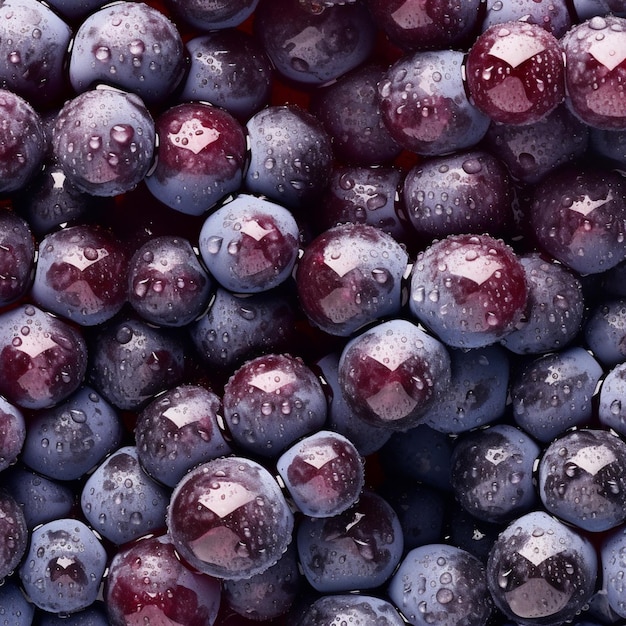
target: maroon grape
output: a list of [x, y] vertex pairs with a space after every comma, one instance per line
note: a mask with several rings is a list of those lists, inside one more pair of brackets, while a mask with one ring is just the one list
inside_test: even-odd
[[263, 572], [276, 563], [289, 545], [294, 522], [292, 514], [280, 489], [269, 472], [256, 462], [242, 457], [231, 456], [213, 460], [201, 465], [187, 473], [174, 489], [168, 510], [167, 522], [170, 535], [179, 554], [199, 571], [228, 580], [244, 579]]
[[241, 185], [246, 148], [246, 143], [242, 126], [230, 113], [206, 103], [195, 102], [179, 104], [168, 109], [159, 116], [156, 123], [159, 143], [157, 164], [145, 181], [150, 192], [159, 200], [171, 208], [186, 214], [200, 215], [207, 211], [228, 194], [237, 190]]
[[28, 547], [29, 535], [24, 514], [19, 504], [9, 492], [2, 488], [0, 492], [0, 584], [4, 582], [6, 577], [11, 575], [22, 559]]
[[23, 296], [31, 285], [32, 275], [35, 268], [35, 241], [29, 223], [13, 212], [8, 210], [1, 210], [0, 215], [0, 307], [16, 301]]

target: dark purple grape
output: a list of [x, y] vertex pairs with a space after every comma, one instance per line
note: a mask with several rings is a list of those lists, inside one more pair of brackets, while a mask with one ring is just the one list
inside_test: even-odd
[[188, 24], [202, 31], [218, 30], [237, 26], [244, 22], [255, 10], [259, 0], [220, 0], [208, 4], [202, 0], [168, 0], [167, 4], [176, 16]]
[[491, 123], [484, 138], [486, 148], [495, 154], [504, 162], [513, 178], [525, 183], [536, 184], [558, 167], [574, 161], [585, 153], [588, 144], [589, 128], [580, 121], [562, 104], [537, 122], [521, 125]]
[[485, 567], [478, 559], [466, 551], [456, 547], [443, 544], [431, 544], [414, 548], [405, 556], [390, 583], [388, 592], [392, 601], [410, 623], [416, 626], [425, 626], [435, 623], [445, 626], [482, 626], [487, 623], [493, 610], [493, 606], [485, 581]]
[[538, 490], [542, 503], [548, 512], [577, 527], [587, 531], [596, 532], [604, 531], [621, 525], [626, 518], [626, 480], [623, 469], [626, 459], [626, 444], [622, 439], [606, 430], [581, 429], [563, 434], [552, 442], [545, 450], [538, 467]]
[[144, 538], [118, 551], [113, 557], [107, 577], [104, 596], [111, 626], [129, 626], [133, 624], [178, 624], [188, 626], [210, 626], [215, 622], [220, 604], [220, 586], [217, 580], [193, 571], [180, 561], [170, 538], [166, 535]]
[[331, 431], [321, 430], [302, 439], [286, 450], [276, 461], [276, 467], [291, 497], [298, 508], [303, 514], [312, 517], [329, 517], [341, 513], [356, 503], [363, 489], [365, 476], [363, 460], [354, 445], [346, 437]]
[[221, 432], [218, 425], [221, 418], [221, 400], [215, 393], [197, 385], [180, 385], [158, 396], [140, 412], [135, 427], [135, 433], [138, 457], [143, 468], [156, 480], [170, 487], [174, 487], [189, 469], [199, 464], [230, 453], [230, 449]]
[[424, 417], [424, 422], [434, 429], [444, 433], [455, 434], [468, 431], [495, 421], [504, 415], [506, 405], [509, 381], [510, 360], [507, 351], [496, 345], [466, 350], [456, 349], [449, 349], [451, 369], [451, 380], [446, 392], [429, 408]]
[[582, 274], [596, 274], [610, 269], [626, 258], [626, 182], [621, 175], [614, 171], [574, 165], [561, 168], [542, 181], [534, 188], [529, 217], [531, 229], [540, 246], [553, 257]]
[[607, 164], [621, 170], [626, 166], [626, 130], [608, 130], [596, 128], [589, 128], [589, 147], [592, 155], [597, 155], [607, 162]]
[[584, 336], [587, 344], [599, 362], [606, 366], [612, 367], [621, 363], [626, 359], [626, 299], [620, 298], [597, 302], [591, 309], [584, 326]]
[[128, 301], [135, 311], [145, 320], [153, 324], [171, 327], [184, 326], [202, 315], [206, 309], [212, 292], [213, 281], [200, 261], [190, 242], [185, 238], [169, 236], [152, 237], [136, 250], [130, 261], [128, 272]]
[[183, 77], [185, 69], [183, 42], [176, 26], [161, 12], [142, 2], [132, 2], [124, 0], [97, 10], [89, 15], [80, 25], [75, 34], [69, 60], [69, 79], [76, 92], [84, 92], [99, 83], [110, 84], [139, 95], [146, 104], [153, 105], [163, 102], [174, 90]]
[[233, 294], [218, 287], [211, 302], [207, 313], [187, 327], [193, 344], [202, 360], [209, 366], [225, 372], [231, 371], [246, 360], [266, 352], [280, 352], [293, 345], [295, 339], [296, 305], [289, 296], [275, 291], [255, 294]]
[[223, 403], [224, 417], [230, 435], [238, 446], [254, 454], [266, 457], [276, 457], [299, 438], [312, 433], [324, 426], [327, 413], [326, 397], [317, 376], [301, 359], [285, 354], [267, 354], [248, 361], [237, 369], [224, 387]]
[[297, 543], [301, 566], [307, 580], [313, 588], [323, 593], [333, 593], [372, 589], [380, 586], [388, 580], [401, 558], [403, 547], [403, 535], [397, 515], [390, 505], [380, 496], [370, 491], [365, 491], [355, 505], [340, 514], [325, 518], [303, 517], [297, 531]]
[[622, 436], [626, 436], [626, 363], [620, 362], [608, 371], [602, 382], [599, 395], [598, 412], [598, 418], [602, 426], [606, 428], [611, 429]]
[[290, 211], [282, 206], [263, 198], [240, 193], [234, 199], [210, 214], [202, 225], [199, 236], [199, 247], [202, 258], [208, 270], [221, 286], [235, 293], [252, 293], [269, 290], [283, 283], [290, 277], [298, 256], [300, 233], [298, 224]]
[[157, 118], [156, 127], [159, 142], [157, 163], [145, 181], [150, 192], [160, 201], [171, 208], [186, 214], [201, 215], [230, 193], [235, 192], [241, 186], [246, 150], [246, 141], [242, 126], [231, 114], [226, 111], [202, 102], [190, 102], [173, 106], [165, 111]]
[[614, 623], [626, 616], [626, 602], [624, 596], [624, 560], [623, 555], [626, 548], [626, 537], [622, 526], [605, 538], [600, 547], [600, 558], [602, 574], [602, 591], [610, 610], [614, 612], [612, 616]]
[[524, 270], [518, 255], [502, 241], [488, 235], [459, 234], [450, 236], [445, 239], [433, 242], [425, 251], [419, 253], [412, 269], [410, 307], [411, 314], [430, 329], [448, 346], [464, 348], [484, 347], [500, 340], [513, 330], [521, 319], [527, 303], [528, 289]]
[[370, 424], [357, 416], [348, 403], [341, 390], [338, 377], [338, 368], [342, 351], [338, 351], [326, 355], [316, 362], [315, 366], [320, 370], [322, 378], [328, 387], [328, 412], [327, 425], [328, 429], [345, 436], [357, 449], [361, 455], [367, 456], [376, 452], [389, 440], [393, 431], [388, 428]]
[[454, 50], [418, 52], [401, 58], [388, 69], [378, 85], [381, 111], [384, 123], [392, 136], [403, 148], [426, 156], [436, 156], [472, 147], [481, 140], [488, 128], [490, 120], [470, 102], [465, 92], [462, 75], [463, 52]]
[[70, 516], [75, 507], [75, 496], [71, 485], [44, 477], [20, 465], [15, 465], [4, 472], [2, 476], [4, 486], [19, 504], [24, 514], [27, 527], [31, 530], [43, 523]]
[[373, 49], [375, 41], [375, 26], [365, 6], [361, 3], [324, 7], [321, 11], [312, 12], [306, 9], [299, 0], [261, 0], [255, 15], [255, 32], [278, 72], [283, 76], [298, 83], [320, 85], [332, 81], [358, 66], [367, 59]]
[[539, 447], [531, 437], [522, 431], [510, 425], [501, 424], [478, 430], [468, 434], [456, 442], [452, 458], [451, 481], [456, 500], [473, 516], [486, 521], [496, 523], [507, 522], [530, 510], [535, 506], [537, 501], [533, 479], [533, 466], [540, 452]]
[[64, 72], [64, 66], [71, 35], [71, 29], [49, 6], [35, 0], [7, 0], [0, 9], [0, 87], [14, 92], [26, 99], [36, 108], [48, 108], [60, 103], [67, 87], [67, 82]]
[[10, 402], [23, 408], [36, 409], [51, 407], [65, 399], [79, 387], [85, 375], [87, 364], [87, 351], [85, 341], [77, 329], [63, 321], [30, 304], [26, 304], [0, 314], [0, 393]]
[[405, 430], [415, 426], [421, 421], [432, 405], [444, 397], [450, 384], [451, 374], [450, 357], [444, 345], [410, 321], [395, 319], [377, 325], [351, 340], [344, 347], [338, 367], [338, 382], [346, 402], [361, 419], [375, 425], [395, 430]]
[[382, 29], [392, 42], [404, 49], [456, 49], [467, 42], [469, 37], [478, 26], [481, 13], [481, 0], [367, 0], [366, 3], [380, 29]]
[[3, 122], [0, 128], [0, 194], [10, 193], [23, 189], [35, 176], [41, 170], [46, 148], [46, 141], [42, 119], [29, 102], [11, 91], [4, 89], [0, 89], [0, 116]]
[[201, 572], [227, 580], [245, 579], [265, 571], [277, 562], [290, 544], [294, 521], [293, 516], [279, 487], [269, 472], [256, 462], [242, 457], [231, 456], [213, 460], [192, 470], [179, 482], [172, 495], [167, 518], [169, 532], [177, 551], [184, 559]]
[[5, 578], [11, 575], [22, 559], [28, 547], [29, 535], [25, 517], [21, 507], [11, 493], [2, 487], [0, 493], [0, 584], [4, 583]]
[[126, 251], [120, 242], [107, 231], [95, 225], [86, 225], [73, 226], [50, 233], [41, 240], [34, 279], [31, 291], [32, 298], [43, 308], [84, 326], [92, 326], [108, 320], [120, 311], [126, 300], [125, 278], [128, 271], [128, 260]]
[[329, 86], [319, 89], [312, 94], [310, 110], [322, 123], [330, 136], [335, 156], [342, 161], [354, 165], [379, 165], [393, 160], [400, 154], [401, 148], [390, 135], [381, 117], [377, 93], [377, 85], [385, 70], [384, 66], [373, 64], [366, 64], [341, 77]]
[[365, 224], [346, 223], [329, 229], [318, 236], [307, 246], [297, 266], [296, 281], [301, 308], [312, 323], [331, 335], [348, 336], [366, 324], [398, 313], [401, 305], [401, 283], [407, 268], [408, 257], [403, 247], [390, 236], [375, 227]]
[[497, 539], [490, 553], [486, 571], [488, 587], [496, 605], [508, 619], [524, 625], [558, 626], [574, 618], [590, 599], [595, 589], [597, 574], [597, 555], [590, 541], [543, 511], [535, 511], [522, 516], [508, 526]]
[[504, 165], [499, 159], [482, 150], [473, 150], [424, 160], [409, 170], [403, 182], [402, 197], [406, 215], [418, 234], [428, 240], [461, 233], [489, 233], [493, 235], [504, 234], [510, 229], [513, 221], [512, 202], [513, 198], [511, 181]]
[[603, 16], [611, 12], [618, 15], [626, 13], [626, 7], [623, 0], [573, 0], [572, 5], [573, 11], [578, 21], [586, 20], [595, 16]]
[[297, 209], [319, 198], [327, 182], [331, 170], [332, 150], [330, 138], [319, 121], [308, 112], [294, 105], [268, 106], [251, 117], [247, 124], [248, 140], [250, 147], [248, 168], [245, 177], [246, 188], [252, 193], [264, 195], [284, 206]]
[[40, 526], [33, 531], [29, 549], [20, 569], [20, 578], [26, 592], [33, 603], [42, 610], [57, 614], [69, 614], [88, 607], [96, 600], [107, 562], [106, 552], [100, 541], [92, 530], [81, 521], [69, 518], [61, 518]]
[[28, 430], [21, 460], [32, 469], [48, 478], [63, 480], [75, 480], [92, 470], [105, 456], [117, 448], [123, 437], [123, 425], [114, 408], [92, 389], [84, 386], [64, 401], [52, 408], [39, 411], [29, 419]]
[[391, 603], [378, 597], [361, 594], [333, 594], [320, 597], [311, 604], [304, 612], [298, 626], [333, 626], [337, 624], [349, 624], [353, 626], [370, 626], [374, 623], [378, 626], [403, 626], [404, 622]]
[[0, 396], [0, 472], [6, 469], [16, 461], [22, 450], [26, 435], [26, 423], [23, 414], [18, 407], [13, 405], [4, 398]]
[[405, 224], [404, 212], [400, 203], [398, 192], [403, 172], [392, 166], [369, 167], [359, 166], [343, 166], [339, 165], [334, 167], [325, 193], [321, 199], [320, 204], [314, 217], [316, 224], [321, 232], [345, 222], [369, 224], [389, 234], [399, 242], [403, 242], [409, 238]]
[[482, 25], [483, 31], [491, 26], [505, 22], [519, 20], [539, 25], [559, 39], [572, 26], [572, 18], [567, 0], [487, 0], [487, 6]]
[[189, 59], [189, 70], [178, 98], [183, 101], [201, 100], [223, 108], [239, 119], [246, 120], [269, 103], [273, 79], [271, 63], [258, 41], [246, 33], [236, 29], [223, 29], [202, 34], [186, 42], [186, 48]]
[[182, 382], [184, 366], [184, 350], [179, 336], [165, 329], [152, 326], [145, 322], [133, 319], [116, 319], [103, 327], [99, 327], [90, 351], [91, 360], [88, 375], [92, 385], [114, 406], [121, 409], [136, 409], [144, 405], [157, 393]]
[[541, 442], [548, 442], [568, 428], [586, 423], [592, 416], [593, 410], [592, 399], [603, 372], [601, 366], [592, 355], [580, 346], [576, 346], [540, 356], [527, 363], [512, 377], [511, 390], [513, 416], [517, 424], [528, 433]]
[[621, 87], [626, 75], [626, 59], [623, 52], [626, 39], [626, 20], [622, 17], [608, 14], [603, 16], [598, 15], [576, 25], [562, 38], [561, 43], [566, 65], [565, 78], [567, 90], [567, 104], [582, 121], [595, 128], [618, 130], [626, 129], [626, 106], [623, 101]]
[[14, 582], [5, 582], [0, 588], [0, 623], [3, 626], [31, 626], [35, 615], [35, 607], [25, 595], [18, 584]]
[[241, 580], [223, 580], [222, 595], [224, 603], [238, 614], [255, 621], [260, 621], [276, 619], [288, 612], [291, 607], [295, 603], [302, 588], [302, 578], [298, 568], [297, 551], [293, 541], [277, 563], [263, 572]]
[[585, 311], [585, 303], [581, 282], [575, 273], [559, 263], [545, 258], [538, 253], [530, 253], [519, 256], [526, 274], [528, 287], [528, 303], [523, 319], [514, 330], [501, 340], [502, 344], [516, 354], [537, 354], [563, 348], [569, 345], [580, 331]]
[[0, 210], [0, 307], [15, 302], [25, 294], [30, 286], [35, 266], [35, 243], [30, 226], [25, 220], [10, 210]]
[[98, 600], [86, 608], [71, 614], [72, 615], [46, 613], [41, 615], [39, 621], [37, 622], [38, 626], [110, 626], [110, 622], [105, 608], [101, 602]]
[[166, 510], [169, 499], [169, 492], [150, 478], [143, 470], [139, 461], [137, 450], [134, 446], [126, 446], [118, 449], [101, 463], [89, 477], [82, 490], [80, 501], [81, 509], [86, 519], [99, 534], [115, 544], [120, 545], [165, 527]]
[[144, 178], [152, 164], [155, 142], [155, 128], [154, 123], [142, 100], [136, 95], [109, 88], [100, 88], [86, 91], [67, 102], [56, 117], [53, 133], [54, 152], [68, 180], [77, 188], [95, 196], [114, 196], [131, 190]]

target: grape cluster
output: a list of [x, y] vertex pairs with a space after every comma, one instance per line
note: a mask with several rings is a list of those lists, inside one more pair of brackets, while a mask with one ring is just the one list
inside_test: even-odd
[[619, 0], [130, 0], [4, 0], [0, 7], [0, 626], [401, 626], [614, 626], [626, 620], [626, 94], [626, 2]]

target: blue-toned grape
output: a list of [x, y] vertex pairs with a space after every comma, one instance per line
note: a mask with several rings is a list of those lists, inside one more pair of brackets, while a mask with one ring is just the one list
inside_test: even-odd
[[167, 519], [169, 533], [179, 554], [199, 571], [226, 580], [244, 579], [262, 573], [278, 561], [290, 543], [294, 522], [293, 515], [278, 485], [268, 470], [254, 461], [240, 457], [232, 456], [213, 460], [192, 470], [178, 483], [171, 497]]
[[505, 413], [509, 381], [510, 360], [506, 351], [498, 345], [493, 345], [469, 350], [450, 349], [451, 380], [445, 394], [429, 408], [424, 417], [424, 422], [434, 429], [448, 434], [465, 432], [495, 421]]
[[46, 150], [46, 140], [41, 117], [29, 102], [11, 91], [4, 89], [0, 89], [0, 115], [4, 121], [0, 129], [0, 193], [5, 194], [15, 192], [24, 188], [36, 175], [41, 170]]
[[588, 422], [593, 414], [592, 400], [603, 372], [599, 363], [591, 354], [581, 347], [576, 346], [540, 356], [527, 363], [512, 377], [511, 386], [512, 407], [514, 420], [521, 428], [541, 442], [548, 442], [568, 428]]
[[485, 147], [496, 155], [504, 162], [513, 178], [524, 183], [536, 184], [551, 172], [560, 166], [570, 163], [583, 156], [587, 148], [589, 140], [589, 128], [575, 117], [563, 103], [540, 120], [528, 124], [518, 125], [491, 123], [484, 138]]
[[292, 541], [277, 563], [263, 572], [241, 580], [227, 580], [223, 582], [223, 601], [236, 613], [254, 621], [262, 621], [275, 619], [287, 613], [296, 602], [302, 589], [302, 579], [298, 566], [296, 545]]
[[341, 161], [354, 165], [378, 165], [392, 161], [400, 154], [401, 148], [391, 136], [382, 119], [378, 101], [377, 85], [385, 70], [384, 66], [373, 64], [366, 64], [343, 76], [330, 85], [315, 91], [312, 95], [310, 110], [321, 121], [331, 138], [335, 156]]
[[167, 4], [177, 17], [188, 24], [203, 31], [217, 30], [234, 27], [241, 24], [252, 15], [256, 8], [259, 0], [222, 0], [208, 4], [202, 0], [168, 0]]
[[190, 242], [183, 237], [162, 236], [151, 238], [137, 249], [130, 260], [128, 271], [128, 300], [133, 309], [145, 320], [154, 324], [171, 327], [178, 327], [186, 325], [204, 313], [208, 304], [213, 286], [213, 281], [200, 261]]
[[111, 561], [105, 587], [105, 600], [111, 626], [130, 626], [134, 624], [178, 624], [186, 626], [211, 626], [215, 622], [220, 604], [220, 584], [216, 579], [197, 573], [181, 562], [168, 535], [143, 538], [118, 551]]
[[613, 430], [622, 436], [626, 436], [626, 363], [621, 362], [610, 369], [604, 378], [600, 389], [598, 407], [598, 418], [602, 426]]
[[526, 274], [528, 287], [528, 299], [526, 311], [521, 322], [514, 330], [501, 340], [502, 344], [516, 354], [536, 354], [564, 348], [570, 344], [581, 330], [585, 309], [585, 302], [581, 280], [576, 274], [561, 264], [548, 259], [537, 253], [519, 255]]
[[128, 257], [122, 244], [107, 231], [95, 225], [86, 224], [73, 226], [50, 233], [40, 241], [38, 258], [30, 296], [43, 308], [84, 326], [92, 326], [107, 321], [120, 311], [126, 300], [125, 277], [128, 271]]
[[31, 626], [35, 616], [35, 606], [27, 598], [16, 582], [5, 582], [0, 588], [0, 626]]
[[626, 551], [626, 535], [624, 527], [620, 527], [606, 537], [600, 547], [600, 559], [602, 574], [602, 590], [609, 609], [613, 612], [612, 621], [616, 622], [621, 618], [626, 617], [626, 597], [624, 593], [624, 583], [626, 563], [625, 559]]
[[137, 95], [109, 88], [87, 90], [67, 102], [56, 116], [53, 132], [53, 142], [54, 152], [67, 178], [75, 187], [92, 195], [109, 197], [130, 191], [145, 177], [152, 164], [156, 134], [154, 122], [143, 102]]
[[261, 0], [255, 15], [255, 32], [278, 72], [289, 80], [308, 85], [322, 85], [338, 78], [347, 72], [357, 67], [368, 58], [373, 49], [375, 41], [375, 26], [365, 6], [361, 3], [325, 7], [319, 11], [308, 11], [299, 0]]
[[158, 200], [173, 209], [189, 215], [201, 215], [214, 206], [227, 195], [239, 189], [242, 181], [246, 150], [246, 141], [242, 125], [227, 111], [203, 102], [186, 102], [167, 109], [156, 119], [156, 129], [159, 141], [157, 163], [145, 180], [148, 189]]
[[420, 424], [404, 432], [394, 433], [386, 444], [381, 448], [381, 459], [386, 475], [405, 476], [443, 491], [451, 491], [450, 473], [453, 448], [452, 440], [445, 434], [435, 430], [425, 424]]
[[538, 467], [538, 489], [541, 500], [547, 511], [584, 530], [595, 532], [605, 531], [621, 524], [626, 518], [626, 479], [623, 473], [623, 468], [626, 462], [626, 444], [622, 439], [606, 430], [582, 429], [561, 435], [545, 449]]
[[572, 4], [575, 16], [581, 21], [586, 20], [595, 16], [603, 16], [610, 12], [620, 15], [625, 13], [626, 9], [623, 0], [573, 0]]
[[273, 81], [272, 66], [266, 54], [257, 40], [243, 31], [232, 29], [223, 29], [202, 34], [186, 42], [186, 48], [189, 59], [189, 70], [178, 98], [183, 101], [201, 100], [223, 108], [239, 119], [246, 120], [269, 103]]
[[103, 461], [89, 477], [82, 490], [80, 501], [82, 512], [93, 528], [102, 536], [118, 546], [165, 527], [166, 508], [169, 501], [169, 492], [150, 478], [141, 467], [136, 448], [132, 446], [125, 446], [117, 450]]
[[291, 212], [282, 206], [263, 198], [240, 193], [234, 199], [210, 214], [202, 225], [199, 236], [199, 249], [208, 270], [221, 286], [235, 293], [252, 293], [269, 290], [283, 283], [290, 277], [298, 256], [299, 246], [299, 227]]
[[20, 465], [16, 465], [7, 470], [2, 476], [4, 486], [19, 504], [23, 511], [27, 527], [31, 530], [43, 523], [70, 516], [75, 506], [75, 496], [71, 485], [42, 476]]
[[1, 210], [0, 215], [0, 307], [15, 302], [25, 294], [30, 286], [35, 265], [35, 241], [29, 224], [20, 216], [10, 210]]
[[45, 4], [34, 0], [6, 0], [0, 9], [0, 87], [14, 92], [26, 99], [37, 108], [48, 108], [60, 103], [67, 87], [67, 80], [64, 72], [67, 52], [71, 35], [71, 30], [67, 23]]
[[93, 340], [90, 355], [91, 359], [88, 376], [91, 385], [109, 402], [119, 409], [137, 409], [143, 406], [157, 393], [182, 382], [184, 367], [184, 348], [181, 338], [169, 329], [158, 328], [143, 321], [130, 318], [115, 319], [99, 329]]
[[218, 287], [210, 303], [208, 311], [196, 321], [187, 326], [191, 340], [203, 362], [210, 366], [223, 371], [232, 371], [246, 360], [260, 355], [265, 352], [279, 352], [291, 348], [295, 339], [296, 305], [293, 298], [284, 293], [275, 291], [253, 294], [234, 294]]
[[28, 596], [35, 605], [42, 610], [57, 614], [69, 614], [88, 607], [96, 600], [107, 562], [106, 552], [101, 542], [90, 528], [78, 519], [62, 518], [40, 526], [32, 532], [30, 547], [19, 570], [21, 582]]
[[277, 470], [295, 504], [302, 513], [310, 517], [329, 517], [341, 513], [356, 503], [361, 493], [365, 481], [364, 462], [354, 445], [346, 437], [331, 431], [321, 430], [300, 440], [285, 451], [276, 461]]
[[110, 626], [110, 623], [106, 608], [100, 601], [96, 601], [91, 605], [84, 609], [71, 614], [72, 615], [46, 613], [39, 616], [38, 626]]
[[493, 235], [504, 234], [513, 222], [511, 181], [505, 166], [498, 158], [483, 150], [470, 150], [451, 155], [425, 159], [408, 171], [402, 186], [402, 197], [406, 214], [411, 224], [418, 234], [429, 241], [449, 235], [463, 233], [482, 233], [487, 231]]
[[525, 626], [557, 626], [574, 618], [586, 605], [595, 590], [598, 566], [596, 553], [591, 543], [579, 533], [542, 511], [534, 511], [522, 516], [513, 522], [500, 534], [490, 553], [486, 570], [488, 587], [496, 605], [508, 619]]
[[363, 594], [335, 594], [323, 596], [317, 599], [304, 611], [298, 626], [334, 626], [338, 624], [349, 624], [353, 626], [369, 626], [373, 624], [380, 626], [403, 626], [404, 622], [392, 604], [384, 599]]
[[341, 390], [338, 378], [338, 367], [342, 352], [338, 351], [328, 354], [317, 361], [315, 365], [320, 370], [322, 378], [328, 386], [328, 410], [327, 427], [349, 439], [362, 456], [367, 456], [377, 452], [389, 439], [394, 431], [387, 428], [374, 425], [364, 421], [352, 410]]
[[74, 480], [89, 472], [108, 454], [117, 448], [123, 437], [123, 425], [115, 409], [103, 398], [90, 387], [83, 387], [67, 399], [52, 408], [39, 411], [29, 419], [28, 429], [21, 460], [32, 469], [48, 478], [60, 480]]
[[612, 367], [626, 360], [626, 299], [619, 298], [595, 303], [592, 307], [584, 326], [584, 337], [587, 344], [597, 359], [605, 366]]
[[558, 38], [565, 34], [573, 24], [567, 0], [509, 0], [505, 2], [501, 0], [487, 0], [486, 12], [483, 19], [482, 26], [483, 30], [493, 25], [516, 20], [521, 20], [536, 24], [544, 28]]
[[30, 304], [25, 304], [0, 314], [0, 393], [10, 402], [22, 408], [35, 409], [48, 408], [65, 399], [76, 390], [83, 380], [87, 365], [87, 349], [82, 334], [73, 326]]
[[528, 511], [536, 505], [537, 501], [533, 479], [533, 470], [534, 464], [540, 453], [540, 448], [531, 437], [519, 429], [502, 423], [467, 434], [456, 442], [451, 461], [451, 482], [456, 500], [472, 515], [482, 520], [495, 523], [507, 522]]
[[246, 362], [235, 371], [224, 387], [223, 404], [224, 418], [231, 437], [238, 446], [252, 453], [266, 457], [276, 457], [299, 438], [317, 431], [324, 425], [327, 414], [326, 396], [316, 375], [300, 358], [284, 354], [267, 354]]
[[464, 88], [462, 74], [464, 52], [453, 50], [419, 52], [402, 57], [388, 69], [378, 85], [381, 111], [384, 123], [392, 136], [403, 148], [427, 156], [436, 156], [472, 147], [480, 141], [488, 129], [490, 119], [470, 102]]
[[404, 248], [389, 235], [369, 224], [344, 223], [326, 230], [309, 243], [297, 265], [296, 280], [300, 305], [305, 314], [312, 323], [327, 333], [343, 337], [348, 336], [367, 324], [400, 312], [402, 280], [407, 268], [408, 256]]
[[84, 19], [75, 33], [70, 54], [68, 71], [71, 84], [76, 92], [84, 92], [99, 83], [109, 84], [139, 95], [146, 104], [153, 105], [162, 103], [174, 90], [183, 78], [185, 67], [183, 42], [176, 26], [163, 13], [143, 2], [120, 1], [97, 10]]
[[416, 626], [425, 626], [435, 623], [445, 626], [482, 626], [487, 623], [493, 610], [493, 606], [485, 580], [485, 567], [478, 559], [466, 551], [456, 547], [443, 544], [431, 544], [414, 548], [405, 556], [390, 583], [388, 592], [392, 601], [410, 623]]
[[325, 518], [303, 517], [297, 531], [297, 543], [301, 566], [307, 580], [313, 588], [322, 593], [333, 593], [372, 589], [380, 586], [388, 580], [401, 558], [404, 544], [402, 530], [397, 515], [393, 509], [381, 496], [366, 490], [355, 505], [336, 516]]
[[343, 350], [338, 367], [338, 379], [341, 390], [347, 403], [358, 416], [369, 423], [394, 430], [405, 430], [414, 426], [423, 420], [429, 409], [447, 393], [451, 378], [450, 356], [445, 346], [409, 320], [395, 319], [376, 325], [348, 342]]
[[12, 574], [26, 552], [29, 540], [29, 534], [24, 513], [20, 505], [8, 490], [1, 488], [0, 493], [0, 585], [6, 577]]
[[14, 463], [22, 451], [26, 435], [26, 423], [23, 412], [0, 395], [0, 472], [6, 469]]
[[246, 124], [250, 149], [249, 154], [249, 163], [245, 178], [245, 185], [251, 193], [264, 195], [286, 207], [298, 209], [319, 198], [328, 180], [332, 163], [332, 150], [330, 138], [319, 120], [308, 112], [295, 105], [268, 106], [251, 117]]
[[189, 469], [197, 465], [215, 458], [229, 454], [231, 450], [218, 426], [221, 415], [221, 402], [219, 397], [213, 392], [200, 386], [187, 384], [178, 386], [156, 397], [139, 414], [135, 427], [135, 435], [138, 455], [141, 465], [153, 478], [170, 487], [174, 487]]
[[469, 348], [484, 347], [500, 340], [514, 330], [521, 319], [527, 304], [528, 290], [525, 272], [518, 255], [503, 241], [486, 234], [477, 235], [469, 234], [448, 235], [445, 239], [435, 241], [418, 255], [412, 270], [409, 306], [411, 314], [437, 335], [442, 342], [451, 347]]

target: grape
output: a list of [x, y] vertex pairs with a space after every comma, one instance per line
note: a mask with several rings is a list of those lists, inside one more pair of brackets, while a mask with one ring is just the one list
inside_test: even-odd
[[176, 15], [185, 22], [190, 24], [202, 30], [222, 29], [236, 26], [242, 23], [253, 13], [257, 6], [259, 0], [222, 0], [209, 4], [196, 0], [168, 0], [168, 4]]
[[539, 25], [558, 38], [562, 37], [572, 25], [572, 19], [567, 0], [509, 0], [505, 3], [501, 0], [488, 0], [486, 12], [482, 26], [484, 30], [495, 24], [519, 20]]
[[305, 611], [300, 622], [300, 626], [332, 626], [336, 624], [350, 623], [355, 626], [366, 626], [374, 623], [378, 626], [401, 626], [405, 623], [398, 614], [392, 604], [386, 600], [373, 596], [349, 594], [335, 594], [323, 596], [313, 602]]
[[22, 559], [28, 547], [29, 535], [24, 514], [19, 504], [9, 492], [2, 488], [0, 494], [0, 581], [4, 582], [5, 578], [11, 575]]
[[626, 409], [626, 364], [620, 363], [609, 370], [603, 380], [599, 395], [598, 418], [603, 427], [610, 428], [622, 436], [626, 435], [626, 416], [623, 414]]
[[31, 626], [35, 613], [35, 607], [23, 593], [17, 584], [9, 582], [5, 582], [0, 589], [0, 623], [3, 626]]
[[111, 626], [105, 609], [100, 601], [97, 601], [89, 607], [68, 615], [63, 614], [57, 615], [50, 613], [46, 613], [41, 616], [40, 626]]
[[610, 534], [602, 543], [600, 549], [600, 559], [602, 572], [603, 588], [610, 609], [615, 612], [615, 616], [616, 620], [626, 616], [626, 605], [623, 594], [623, 585], [622, 581], [624, 573], [624, 562], [623, 558], [625, 537], [622, 529], [618, 529]]
[[35, 267], [35, 241], [30, 227], [27, 221], [10, 211], [0, 211], [0, 307], [16, 301], [26, 293], [31, 284], [32, 274]]
[[624, 358], [626, 327], [626, 301], [621, 298], [597, 302], [590, 312], [584, 326], [584, 333], [587, 344], [599, 362], [606, 366], [613, 367], [623, 362]]
[[4, 470], [15, 462], [22, 451], [26, 436], [26, 424], [24, 416], [21, 410], [0, 396], [0, 471]]

